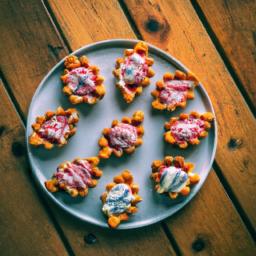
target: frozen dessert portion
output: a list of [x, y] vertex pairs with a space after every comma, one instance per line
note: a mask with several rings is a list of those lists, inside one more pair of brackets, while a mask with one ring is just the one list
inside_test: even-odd
[[155, 189], [157, 193], [162, 194], [166, 194], [172, 199], [178, 198], [178, 195], [187, 196], [190, 192], [190, 186], [195, 184], [199, 182], [200, 178], [198, 174], [191, 172], [194, 168], [194, 164], [184, 162], [184, 158], [180, 156], [173, 157], [171, 156], [167, 156], [162, 160], [157, 160], [153, 161], [152, 166], [152, 172], [151, 177], [154, 181], [156, 185], [155, 184]]
[[56, 112], [50, 111], [46, 112], [44, 116], [40, 116], [36, 118], [36, 122], [32, 124], [33, 131], [29, 139], [29, 143], [34, 146], [39, 146], [43, 145], [46, 149], [50, 149], [56, 146], [60, 147], [67, 144], [68, 140], [71, 136], [75, 134], [76, 130], [76, 125], [79, 120], [78, 112], [74, 109], [69, 109], [65, 110], [61, 107], [58, 107]]
[[61, 77], [61, 79], [64, 84], [63, 92], [70, 97], [68, 98], [72, 104], [86, 103], [90, 104], [94, 104], [104, 97], [105, 93], [105, 88], [103, 84], [104, 78], [99, 75], [99, 68], [96, 66], [89, 65], [89, 61], [86, 56], [82, 56], [79, 58], [73, 55], [69, 55], [65, 60], [64, 64], [65, 68], [64, 73]]
[[148, 45], [144, 42], [140, 42], [135, 45], [134, 49], [129, 49], [125, 50], [124, 57], [122, 58], [118, 58], [116, 62], [116, 69], [112, 72], [117, 79], [116, 85], [120, 90], [124, 99], [127, 103], [131, 103], [134, 99], [136, 95], [140, 95], [144, 87], [148, 86], [150, 83], [150, 77], [154, 76], [154, 72], [151, 67], [155, 61], [153, 59], [148, 57]]
[[115, 228], [119, 225], [121, 221], [125, 221], [128, 220], [130, 214], [133, 214], [137, 212], [137, 208], [136, 206], [142, 199], [138, 194], [139, 189], [138, 185], [133, 183], [133, 177], [129, 170], [124, 170], [120, 175], [114, 177], [113, 182], [108, 184], [106, 187], [106, 191], [102, 194], [101, 198], [103, 205], [102, 209], [103, 213], [107, 216], [108, 220], [108, 224], [110, 228]]

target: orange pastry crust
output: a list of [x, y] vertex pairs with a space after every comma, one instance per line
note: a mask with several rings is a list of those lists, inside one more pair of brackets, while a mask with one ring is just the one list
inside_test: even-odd
[[61, 77], [61, 79], [64, 85], [63, 90], [64, 94], [68, 96], [71, 103], [76, 104], [82, 103], [95, 104], [104, 97], [105, 93], [105, 88], [103, 84], [104, 78], [103, 76], [99, 75], [99, 67], [90, 65], [87, 57], [85, 56], [78, 57], [73, 55], [69, 55], [65, 60], [64, 64], [65, 68], [64, 73]]
[[178, 195], [187, 196], [189, 195], [191, 186], [199, 182], [200, 176], [196, 173], [192, 173], [194, 167], [194, 163], [185, 162], [183, 157], [179, 156], [174, 157], [170, 156], [166, 156], [163, 160], [157, 160], [153, 161], [151, 166], [152, 168], [152, 172], [151, 177], [154, 181], [156, 183], [155, 188], [156, 192], [162, 194], [166, 194], [172, 199], [177, 199]]
[[196, 145], [200, 143], [200, 138], [207, 137], [208, 133], [207, 131], [211, 128], [211, 121], [215, 118], [211, 112], [207, 112], [202, 114], [196, 112], [192, 112], [189, 114], [182, 113], [179, 117], [174, 117], [170, 118], [169, 122], [165, 122], [165, 128], [166, 132], [164, 134], [164, 138], [166, 142], [170, 144], [174, 144], [179, 146], [179, 148], [183, 149], [187, 148], [189, 144]]
[[127, 103], [131, 103], [134, 99], [136, 95], [140, 95], [142, 92], [144, 87], [148, 86], [150, 83], [150, 78], [154, 76], [155, 73], [151, 67], [154, 62], [153, 58], [148, 57], [148, 45], [144, 42], [138, 42], [133, 49], [126, 49], [124, 53], [124, 57], [116, 59], [116, 66], [113, 72], [113, 74], [117, 79], [116, 87], [120, 89], [124, 99]]
[[155, 98], [152, 104], [153, 109], [162, 110], [175, 111], [176, 107], [180, 107], [184, 108], [186, 105], [188, 99], [194, 99], [194, 87], [198, 85], [199, 82], [195, 75], [191, 72], [185, 73], [177, 69], [174, 74], [170, 73], [165, 73], [162, 80], [156, 81], [156, 89], [151, 92], [151, 95]]
[[88, 188], [97, 186], [97, 180], [102, 176], [102, 171], [97, 167], [99, 163], [99, 157], [91, 157], [89, 158], [77, 158], [71, 162], [67, 161], [62, 163], [58, 166], [57, 170], [51, 179], [46, 181], [45, 185], [48, 191], [52, 192], [56, 192], [60, 190], [64, 191], [70, 194], [70, 196], [75, 197], [79, 196], [84, 197], [88, 194]]
[[[139, 186], [133, 182], [133, 176], [129, 170], [124, 170], [120, 175], [114, 177], [113, 182], [109, 183], [106, 187], [106, 191], [101, 196], [101, 200], [103, 204], [103, 212], [107, 215], [108, 219], [108, 224], [110, 228], [115, 228], [123, 221], [127, 221], [130, 215], [136, 213], [138, 209], [136, 205], [143, 199], [138, 195], [139, 190]], [[116, 190], [117, 194], [114, 194]], [[121, 203], [123, 205], [120, 207]]]
[[59, 148], [67, 144], [68, 139], [75, 134], [76, 130], [76, 125], [79, 120], [79, 116], [77, 110], [72, 108], [65, 110], [61, 107], [58, 107], [56, 112], [50, 111], [46, 112], [43, 116], [39, 116], [36, 118], [36, 122], [32, 124], [33, 131], [29, 139], [29, 143], [34, 146], [39, 146], [43, 145], [47, 149], [52, 149], [56, 144]]
[[142, 125], [144, 118], [144, 113], [141, 111], [137, 111], [133, 114], [132, 118], [128, 117], [123, 117], [121, 121], [115, 120], [112, 123], [112, 128], [105, 128], [102, 133], [104, 135], [99, 139], [98, 143], [101, 149], [98, 156], [102, 158], [108, 159], [111, 156], [112, 152], [115, 156], [120, 157], [123, 155], [123, 152], [130, 154], [135, 151], [136, 147], [140, 146], [143, 142], [142, 138], [144, 134], [144, 129]]

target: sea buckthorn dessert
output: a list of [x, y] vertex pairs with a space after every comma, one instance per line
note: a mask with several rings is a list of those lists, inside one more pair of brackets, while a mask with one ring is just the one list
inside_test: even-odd
[[106, 191], [102, 194], [101, 198], [103, 205], [102, 210], [108, 218], [108, 224], [110, 228], [115, 228], [119, 225], [121, 221], [125, 221], [128, 220], [130, 214], [133, 214], [137, 212], [136, 204], [143, 200], [138, 194], [139, 189], [138, 185], [133, 183], [133, 176], [128, 170], [124, 170], [120, 175], [114, 177], [113, 182], [108, 184], [106, 187]]
[[76, 104], [83, 103], [94, 104], [104, 97], [105, 93], [105, 88], [103, 84], [104, 78], [99, 75], [99, 67], [90, 65], [88, 60], [86, 56], [81, 56], [79, 59], [77, 56], [71, 55], [66, 58], [64, 64], [65, 68], [64, 73], [61, 77], [62, 82], [64, 83], [63, 92], [68, 96], [71, 103]]
[[133, 49], [126, 49], [124, 53], [124, 57], [116, 59], [116, 67], [113, 73], [117, 80], [116, 86], [119, 88], [124, 99], [127, 103], [131, 103], [134, 99], [136, 95], [140, 95], [144, 87], [148, 86], [150, 83], [150, 78], [154, 76], [154, 72], [151, 67], [154, 62], [153, 58], [148, 58], [148, 45], [144, 42], [138, 42]]
[[99, 140], [98, 144], [102, 148], [99, 152], [99, 157], [106, 159], [110, 157], [112, 153], [117, 157], [121, 157], [123, 154], [123, 152], [130, 154], [135, 151], [136, 147], [140, 146], [143, 142], [142, 138], [144, 134], [144, 129], [142, 125], [144, 118], [144, 113], [141, 111], [137, 111], [133, 114], [132, 118], [128, 117], [123, 117], [121, 122], [114, 120], [111, 128], [105, 128], [102, 133], [103, 135]]
[[190, 114], [186, 114], [182, 113], [179, 117], [174, 117], [170, 118], [169, 122], [166, 122], [165, 125], [166, 132], [164, 134], [164, 138], [166, 142], [177, 145], [183, 149], [187, 148], [189, 144], [196, 145], [200, 143], [199, 139], [207, 136], [208, 134], [207, 130], [209, 130], [211, 126], [211, 122], [214, 118], [213, 114], [209, 112], [203, 113], [205, 114], [200, 114], [196, 112], [191, 112]]
[[61, 107], [58, 107], [56, 112], [50, 111], [46, 112], [44, 116], [40, 116], [36, 118], [36, 122], [31, 125], [33, 130], [32, 134], [29, 138], [29, 143], [35, 146], [39, 146], [43, 145], [47, 149], [52, 149], [54, 145], [60, 147], [66, 144], [68, 140], [71, 136], [75, 134], [76, 130], [76, 125], [79, 120], [78, 112], [72, 108], [65, 110]]
[[156, 81], [156, 90], [151, 91], [151, 95], [155, 98], [152, 104], [153, 109], [162, 110], [175, 111], [176, 107], [180, 107], [184, 108], [186, 105], [188, 99], [194, 99], [194, 89], [199, 83], [197, 79], [191, 72], [185, 73], [181, 71], [176, 70], [175, 74], [169, 73], [165, 73], [162, 80]]
[[56, 171], [53, 175], [51, 179], [45, 182], [45, 185], [48, 191], [52, 192], [56, 192], [60, 190], [64, 191], [68, 193], [73, 197], [79, 196], [84, 197], [88, 194], [88, 188], [97, 186], [97, 179], [101, 178], [102, 172], [97, 166], [99, 162], [98, 157], [92, 157], [90, 158], [77, 158], [71, 162], [67, 161], [63, 163], [58, 166]]
[[173, 157], [171, 156], [167, 156], [162, 160], [157, 160], [153, 161], [152, 166], [152, 172], [151, 177], [154, 181], [156, 183], [155, 188], [156, 192], [160, 194], [166, 194], [172, 199], [177, 199], [178, 195], [187, 196], [190, 192], [190, 186], [195, 184], [199, 182], [200, 178], [198, 174], [191, 172], [194, 168], [194, 164], [184, 162], [184, 158], [180, 156]]

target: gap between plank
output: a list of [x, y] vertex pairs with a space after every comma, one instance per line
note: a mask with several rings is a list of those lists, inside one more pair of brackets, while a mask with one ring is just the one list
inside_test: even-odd
[[174, 237], [170, 231], [169, 227], [168, 226], [165, 222], [161, 222], [161, 225], [165, 233], [165, 235], [166, 235], [174, 250], [177, 256], [181, 256], [182, 254], [181, 250], [180, 249], [177, 242], [176, 241]]
[[254, 241], [256, 241], [256, 232], [246, 213], [245, 212], [237, 199], [233, 191], [228, 182], [222, 173], [222, 172], [216, 161], [214, 161], [213, 166], [213, 168], [217, 176], [224, 188], [227, 194], [231, 200], [234, 206], [240, 217], [247, 229]]
[[128, 9], [124, 1], [122, 0], [118, 0], [118, 2], [120, 6], [120, 8], [123, 12], [125, 16], [126, 17], [129, 24], [134, 33], [137, 38], [137, 39], [142, 40], [143, 40], [143, 38], [140, 32], [137, 27], [135, 22], [133, 18], [130, 14]]
[[62, 44], [67, 52], [71, 53], [72, 51], [72, 49], [60, 26], [58, 23], [56, 18], [47, 0], [41, 0], [41, 2], [49, 19], [50, 19], [51, 24], [52, 24], [55, 31]]
[[222, 46], [212, 28], [197, 1], [198, 0], [191, 0], [191, 3], [201, 22], [209, 36], [215, 47], [218, 53], [222, 59], [228, 71], [232, 77], [240, 92], [244, 98], [248, 106], [254, 117], [256, 116], [256, 109], [253, 104], [239, 77], [235, 71], [224, 50]]
[[14, 106], [14, 110], [15, 109], [20, 120], [24, 127], [25, 129], [26, 119], [23, 113], [17, 100], [12, 91], [11, 87], [4, 76], [2, 71], [0, 68], [0, 80], [2, 80], [3, 86], [5, 89], [10, 100]]

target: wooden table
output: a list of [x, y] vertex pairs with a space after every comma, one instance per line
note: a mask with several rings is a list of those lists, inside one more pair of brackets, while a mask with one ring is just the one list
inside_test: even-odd
[[[256, 255], [255, 243], [256, 211], [256, 135], [255, 131], [256, 87], [255, 83], [256, 65], [256, 2], [237, 0], [192, 0], [147, 1], [133, 0], [122, 1], [110, 0], [47, 0], [43, 1], [35, 0], [0, 0], [0, 30], [1, 34], [0, 63], [1, 70], [0, 103], [0, 169], [1, 173], [0, 190], [0, 255], [159, 255]], [[24, 132], [28, 107], [34, 92], [40, 81], [54, 64], [70, 52], [89, 43], [110, 38], [138, 38], [154, 44], [176, 57], [197, 74], [209, 93], [216, 112], [218, 124], [218, 147], [213, 169], [200, 192], [188, 205], [174, 216], [160, 223], [141, 229], [118, 232], [111, 232], [79, 221], [63, 213], [40, 194], [31, 175], [26, 154]]]

